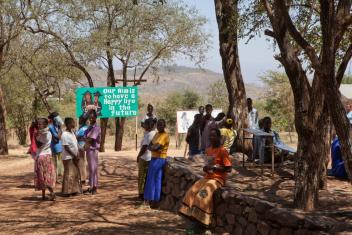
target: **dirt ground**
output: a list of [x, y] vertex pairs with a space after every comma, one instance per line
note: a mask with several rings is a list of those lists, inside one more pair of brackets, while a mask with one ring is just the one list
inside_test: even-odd
[[[1, 187], [0, 196], [0, 234], [136, 234], [184, 234], [187, 226], [187, 221], [173, 213], [140, 207], [140, 203], [136, 201], [137, 189], [137, 177], [135, 159], [136, 151], [124, 151], [119, 153], [109, 152], [99, 155], [102, 166], [99, 191], [97, 195], [91, 196], [85, 195], [66, 198], [57, 196], [57, 202], [41, 201], [41, 192], [35, 192], [33, 188], [33, 160], [29, 157], [24, 155], [25, 149], [11, 150], [11, 156], [1, 158], [0, 171], [0, 183]], [[57, 185], [54, 191], [59, 192], [61, 185]]]
[[[100, 153], [101, 171], [99, 194], [92, 196], [85, 195], [68, 198], [57, 196], [57, 202], [41, 201], [41, 192], [35, 192], [33, 188], [33, 161], [29, 156], [25, 155], [26, 149], [16, 146], [12, 146], [9, 157], [1, 157], [0, 166], [0, 234], [136, 234], [185, 234], [185, 229], [189, 226], [189, 222], [176, 214], [142, 207], [137, 200], [137, 168], [135, 160], [137, 151], [125, 149], [117, 153], [109, 150], [105, 153]], [[294, 185], [292, 169], [288, 164], [271, 176], [269, 168], [264, 168], [263, 173], [259, 167], [241, 167], [241, 156], [236, 156], [234, 160], [234, 167], [239, 174], [232, 174], [229, 178], [227, 185], [247, 194], [277, 203], [282, 206], [292, 207], [293, 189]], [[328, 189], [320, 192], [319, 210], [315, 214], [331, 218], [352, 228], [352, 187], [348, 182], [329, 178], [328, 183]], [[168, 156], [184, 156], [184, 146], [179, 151], [172, 146]], [[112, 141], [108, 141], [107, 149], [112, 149]], [[57, 184], [55, 191], [60, 192], [62, 186]], [[133, 147], [133, 141], [128, 145]]]

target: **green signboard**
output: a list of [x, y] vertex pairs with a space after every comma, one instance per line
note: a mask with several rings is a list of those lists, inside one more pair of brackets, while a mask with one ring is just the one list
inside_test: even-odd
[[78, 118], [91, 110], [95, 110], [100, 118], [117, 117], [129, 117], [138, 115], [138, 88], [134, 86], [132, 87], [110, 87], [88, 88], [78, 88], [76, 91], [76, 114]]

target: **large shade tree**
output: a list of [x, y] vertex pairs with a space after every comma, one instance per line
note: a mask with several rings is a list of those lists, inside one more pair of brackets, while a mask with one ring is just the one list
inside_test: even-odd
[[[235, 115], [236, 119], [235, 126], [236, 129], [246, 128], [248, 125], [248, 120], [247, 118], [248, 114], [246, 102], [246, 93], [243, 79], [241, 71], [238, 48], [239, 38], [239, 0], [214, 0], [215, 6], [215, 11], [218, 25], [219, 35], [219, 49], [222, 60], [222, 65], [224, 77], [228, 94], [228, 102], [229, 100], [228, 112]], [[243, 133], [241, 130], [237, 143], [237, 150], [248, 151], [249, 142], [246, 149], [244, 143], [240, 142]]]
[[[198, 62], [202, 60], [207, 46], [207, 35], [202, 28], [206, 20], [199, 16], [195, 10], [184, 6], [177, 1], [168, 1], [166, 5], [150, 0], [145, 0], [132, 3], [131, 0], [117, 1], [110, 0], [96, 1], [59, 1], [45, 0], [43, 1], [32, 1], [33, 20], [27, 26], [29, 31], [36, 34], [46, 34], [56, 41], [67, 54], [67, 59], [86, 76], [89, 85], [93, 87], [93, 80], [87, 67], [91, 62], [103, 64], [107, 67], [107, 85], [112, 86], [117, 85], [113, 68], [118, 62], [122, 70], [122, 81], [120, 85], [127, 86], [131, 71], [136, 81], [134, 85], [140, 85], [143, 78], [150, 68], [161, 62], [170, 62], [178, 55], [182, 54]], [[115, 150], [121, 150], [125, 118], [116, 118]], [[102, 120], [104, 131], [108, 120]], [[103, 144], [101, 150], [104, 150]]]
[[[295, 175], [296, 181], [294, 193], [294, 203], [296, 207], [308, 210], [314, 209], [317, 204], [321, 178], [329, 148], [328, 136], [329, 128], [329, 119], [331, 118], [342, 144], [342, 148], [346, 169], [351, 179], [352, 161], [350, 128], [341, 99], [339, 91], [339, 86], [352, 55], [351, 24], [352, 26], [351, 4], [350, 0], [331, 1], [303, 1], [261, 0], [258, 9], [266, 12], [271, 28], [265, 31], [266, 35], [272, 37], [277, 45], [280, 52], [276, 57], [283, 66], [289, 79], [294, 96], [295, 106], [295, 124], [299, 139]], [[312, 76], [312, 83], [309, 78], [310, 72]]]

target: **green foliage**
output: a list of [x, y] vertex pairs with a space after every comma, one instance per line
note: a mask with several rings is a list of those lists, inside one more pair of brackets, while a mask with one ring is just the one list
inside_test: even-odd
[[229, 103], [228, 102], [228, 96], [225, 81], [222, 79], [212, 84], [208, 89], [208, 103], [212, 104], [214, 108], [220, 108], [223, 110], [227, 110], [228, 108]]
[[182, 110], [197, 109], [198, 107], [202, 102], [202, 100], [199, 94], [189, 90], [187, 90], [183, 92], [176, 92], [169, 95], [167, 97], [164, 101], [158, 104], [156, 109], [157, 115], [158, 118], [162, 118], [166, 120], [167, 126], [170, 132], [170, 133], [174, 134], [176, 129], [176, 123], [177, 121], [176, 116], [176, 112], [180, 110]]
[[41, 102], [36, 99], [36, 95], [33, 89], [31, 89], [31, 84], [27, 80], [20, 76], [21, 73], [17, 70], [11, 70], [7, 75], [0, 80], [1, 85], [5, 95], [5, 102], [7, 113], [7, 127], [14, 130], [19, 141], [19, 144], [23, 145], [26, 144], [27, 131], [29, 126], [31, 122], [34, 118], [43, 114], [45, 110]]
[[293, 94], [291, 90], [289, 81], [286, 75], [282, 73], [274, 71], [268, 71], [265, 75], [261, 77], [262, 80], [268, 88], [267, 96], [264, 107], [265, 112], [273, 119], [273, 125], [276, 130], [283, 131], [288, 131], [292, 132], [294, 129], [294, 105]]
[[347, 75], [345, 76], [344, 77], [342, 81], [342, 84], [352, 84], [352, 75]]

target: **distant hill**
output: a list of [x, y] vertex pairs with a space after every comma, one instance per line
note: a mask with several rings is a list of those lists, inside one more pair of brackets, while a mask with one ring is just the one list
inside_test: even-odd
[[[193, 68], [182, 66], [166, 66], [160, 68], [156, 76], [148, 72], [143, 78], [148, 80], [139, 87], [139, 94], [142, 99], [150, 99], [150, 101], [159, 100], [174, 92], [182, 91], [188, 89], [197, 92], [206, 99], [208, 88], [214, 83], [222, 79], [222, 74], [217, 73], [206, 69]], [[107, 71], [105, 69], [101, 69], [97, 67], [92, 67], [88, 69], [94, 79], [94, 85], [97, 87], [106, 86], [106, 75]], [[247, 96], [256, 99], [263, 96], [264, 94], [263, 88], [254, 84], [246, 84], [246, 88]], [[122, 79], [121, 71], [119, 70], [115, 72], [116, 79]], [[129, 71], [129, 79], [133, 79], [134, 71]], [[141, 71], [136, 72], [137, 78]], [[85, 84], [85, 80], [81, 81]]]

